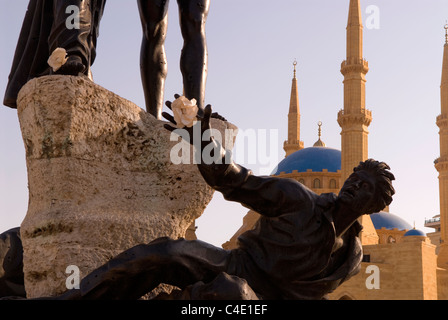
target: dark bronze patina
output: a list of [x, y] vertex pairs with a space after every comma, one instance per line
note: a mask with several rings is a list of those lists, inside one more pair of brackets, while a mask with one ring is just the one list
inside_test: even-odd
[[[16, 102], [18, 93], [26, 82], [33, 78], [54, 73], [46, 61], [56, 48], [63, 48], [67, 50], [68, 61], [56, 72], [57, 74], [74, 75], [84, 74], [88, 76], [96, 55], [96, 45], [99, 32], [99, 25], [103, 12], [106, 0], [30, 0], [19, 37], [3, 102], [7, 107], [17, 108]], [[79, 10], [79, 28], [67, 28], [67, 20], [71, 14], [66, 12], [69, 5], [76, 6]]]
[[[137, 0], [142, 24], [143, 34], [140, 59], [141, 76], [145, 97], [147, 111], [160, 120], [163, 106], [165, 81], [167, 74], [167, 64], [164, 44], [167, 32], [169, 0]], [[202, 111], [204, 101], [208, 59], [205, 29], [205, 25], [211, 0], [177, 0], [179, 12], [181, 30], [184, 41], [180, 59], [180, 67], [183, 78], [184, 94], [188, 99], [196, 99], [199, 107]]]

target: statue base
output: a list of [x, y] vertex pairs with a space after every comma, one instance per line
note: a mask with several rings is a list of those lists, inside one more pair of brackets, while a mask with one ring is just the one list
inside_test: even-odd
[[[203, 212], [213, 195], [213, 191], [204, 181], [195, 164], [174, 164], [169, 151], [181, 141], [180, 137], [173, 139], [170, 132], [163, 127], [165, 122], [158, 120], [134, 104], [99, 86], [84, 77], [54, 75], [37, 78], [30, 81], [20, 91], [18, 99], [18, 114], [25, 146], [29, 188], [29, 205], [27, 214], [21, 225], [21, 235], [24, 251], [24, 264], [25, 286], [28, 298], [59, 295], [76, 282], [76, 269], [80, 271], [80, 279], [115, 255], [139, 243], [145, 243], [162, 236], [175, 238], [184, 237], [187, 229]], [[212, 119], [212, 126], [222, 132], [235, 127], [224, 121]]]

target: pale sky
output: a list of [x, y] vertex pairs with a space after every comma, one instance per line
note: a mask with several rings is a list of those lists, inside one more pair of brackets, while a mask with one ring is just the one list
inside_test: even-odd
[[[238, 154], [238, 163], [252, 169], [257, 174], [269, 174], [284, 156], [282, 146], [287, 134], [287, 120], [294, 58], [298, 61], [297, 69], [301, 117], [301, 138], [309, 148], [317, 139], [317, 121], [323, 121], [322, 140], [330, 147], [340, 149], [340, 128], [336, 121], [337, 113], [343, 106], [343, 77], [340, 72], [340, 64], [345, 58], [345, 29], [347, 21], [349, 0], [284, 0], [278, 1], [256, 0], [212, 0], [207, 25], [207, 36], [209, 59], [206, 102], [244, 132], [256, 131], [257, 135], [256, 148], [250, 149], [244, 139], [237, 139], [238, 148], [253, 150], [253, 155]], [[396, 177], [394, 185], [397, 192], [389, 210], [425, 232], [433, 231], [423, 227], [424, 220], [439, 213], [438, 175], [433, 162], [439, 155], [439, 137], [435, 119], [440, 113], [440, 85], [445, 23], [448, 18], [448, 0], [361, 0], [364, 22], [371, 15], [365, 12], [370, 5], [379, 10], [378, 28], [364, 28], [364, 57], [369, 63], [370, 70], [367, 76], [367, 107], [373, 112], [373, 121], [369, 128], [369, 156], [388, 163]], [[97, 57], [93, 70], [95, 82], [144, 108], [144, 101], [139, 69], [141, 30], [136, 1], [126, 0], [107, 0], [98, 40]], [[0, 106], [0, 232], [19, 225], [27, 213], [28, 196], [25, 156], [16, 110]], [[230, 238], [239, 227], [247, 210], [239, 204], [226, 202], [218, 192], [198, 222], [197, 238], [219, 246]], [[28, 1], [24, 0], [0, 0], [0, 91], [3, 96], [15, 48]], [[179, 66], [179, 57], [182, 44], [178, 23], [177, 2], [172, 0], [170, 4], [168, 37], [166, 43], [169, 71], [165, 93], [165, 99], [171, 99], [174, 94], [183, 92]]]

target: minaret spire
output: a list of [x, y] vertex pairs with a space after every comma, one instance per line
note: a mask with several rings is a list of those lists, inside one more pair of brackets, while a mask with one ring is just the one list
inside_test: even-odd
[[294, 60], [293, 64], [294, 68], [294, 70], [293, 79], [296, 79], [296, 72], [297, 60]]
[[[448, 47], [448, 23], [447, 23], [444, 28], [445, 28], [445, 42], [443, 56], [442, 70], [441, 87], [441, 113], [447, 115], [448, 115]], [[447, 141], [443, 141], [448, 143], [448, 139]], [[445, 151], [448, 153], [448, 150]], [[441, 147], [442, 149], [442, 145], [441, 143]], [[448, 149], [448, 144], [447, 147]]]
[[300, 117], [299, 100], [297, 80], [296, 75], [296, 71], [297, 61], [295, 60], [293, 64], [294, 68], [291, 90], [290, 103], [288, 117], [288, 140], [284, 142], [284, 149], [286, 153], [285, 157], [286, 157], [296, 151], [300, 150], [304, 148], [304, 143], [300, 139]]
[[353, 171], [353, 168], [357, 166], [361, 161], [365, 161], [368, 157], [368, 128], [372, 119], [371, 112], [366, 109], [365, 93], [366, 75], [368, 71], [368, 63], [363, 57], [363, 30], [361, 12], [360, 0], [350, 0], [349, 14], [347, 28], [347, 59], [341, 63], [341, 72], [344, 76], [344, 107], [338, 114], [338, 122], [341, 128], [341, 183], [343, 183]]
[[363, 59], [363, 29], [361, 11], [360, 0], [351, 0], [350, 3], [348, 20], [347, 27], [347, 60], [356, 59]]
[[447, 23], [446, 23], [444, 28], [445, 30], [445, 44], [448, 44], [448, 20]]
[[445, 27], [445, 39], [442, 69], [442, 76], [440, 89], [441, 95], [441, 113], [437, 118], [436, 124], [439, 128], [440, 153], [440, 157], [435, 160], [435, 167], [439, 173], [439, 187], [440, 209], [441, 237], [441, 244], [438, 256], [438, 263], [439, 267], [448, 268], [448, 23]]
[[[296, 72], [297, 61], [295, 60], [294, 59], [293, 66], [294, 70], [293, 71], [292, 88], [291, 86], [290, 104], [289, 113], [297, 114], [300, 120], [299, 98]], [[292, 138], [295, 139], [295, 135], [292, 136], [288, 135], [288, 139]]]

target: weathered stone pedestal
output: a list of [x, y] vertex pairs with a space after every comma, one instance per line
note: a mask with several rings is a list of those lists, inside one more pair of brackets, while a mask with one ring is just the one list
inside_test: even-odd
[[[66, 290], [67, 266], [74, 265], [80, 268], [81, 278], [113, 256], [134, 245], [147, 242], [161, 236], [182, 237], [190, 224], [200, 216], [212, 197], [214, 191], [205, 184], [195, 164], [174, 165], [170, 159], [170, 149], [179, 142], [170, 140], [170, 132], [163, 128], [164, 121], [159, 121], [132, 103], [82, 77], [62, 76], [47, 76], [32, 80], [23, 87], [18, 97], [18, 113], [25, 146], [29, 185], [29, 208], [21, 227], [21, 234], [24, 250], [24, 264], [25, 284], [28, 298], [56, 295]], [[212, 126], [222, 131], [232, 125], [212, 118]]]

